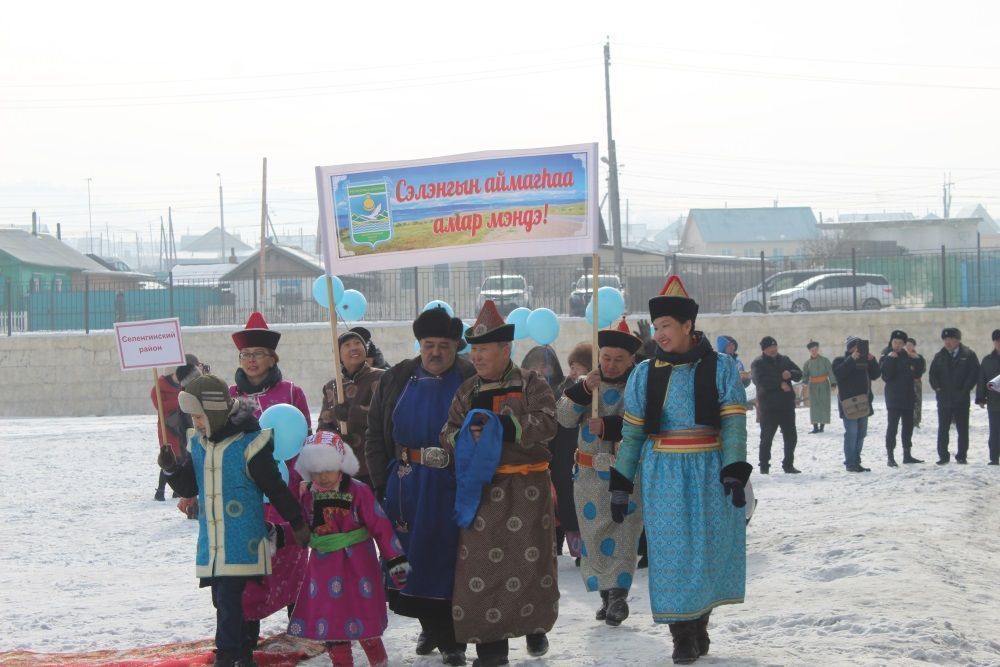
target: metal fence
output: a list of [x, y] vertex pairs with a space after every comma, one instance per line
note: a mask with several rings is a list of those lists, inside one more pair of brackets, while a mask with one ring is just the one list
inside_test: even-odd
[[[862, 255], [738, 258], [673, 254], [653, 261], [621, 267], [602, 266], [601, 286], [607, 282], [622, 286], [628, 312], [645, 312], [647, 299], [659, 292], [668, 274], [678, 273], [704, 313], [727, 313], [736, 310], [767, 312], [774, 309], [853, 310], [874, 307], [873, 299], [860, 279], [865, 273], [885, 277], [875, 288], [887, 297], [875, 305], [896, 308], [1000, 306], [1000, 249], [949, 251], [943, 248], [939, 253], [894, 255]], [[114, 323], [177, 316], [183, 325], [242, 325], [252, 310], [261, 310], [270, 323], [325, 322], [329, 313], [312, 299], [313, 275], [267, 275], [263, 282], [255, 275], [246, 279], [210, 282], [167, 279], [162, 283], [131, 283], [103, 276], [81, 276], [72, 279], [37, 277], [25, 284], [0, 279], [0, 330], [10, 335], [17, 332], [110, 329]], [[518, 306], [546, 307], [562, 315], [581, 316], [591, 296], [590, 286], [579, 281], [590, 272], [589, 266], [560, 265], [540, 259], [515, 259], [451, 267], [446, 265], [341, 276], [347, 288], [363, 292], [369, 304], [364, 320], [411, 320], [430, 299], [446, 300], [464, 320], [473, 319], [487, 295], [482, 290], [490, 276], [509, 276], [509, 289], [491, 294], [505, 313]], [[765, 280], [778, 272], [794, 270], [837, 271], [846, 278], [810, 294], [803, 289], [797, 307], [783, 294], [768, 290]], [[765, 286], [760, 307], [745, 307], [746, 299], [733, 301], [742, 291], [761, 287]]]

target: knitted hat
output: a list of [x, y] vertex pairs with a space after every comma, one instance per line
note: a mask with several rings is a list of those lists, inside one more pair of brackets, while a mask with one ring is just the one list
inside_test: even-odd
[[820, 344], [816, 341], [811, 340], [807, 343], [806, 347], [810, 350], [816, 348], [818, 348]]
[[857, 336], [849, 335], [846, 339], [846, 350], [849, 351], [853, 349], [861, 339]]
[[599, 348], [611, 347], [623, 349], [632, 354], [636, 352], [642, 344], [641, 340], [631, 332], [624, 317], [623, 316], [616, 326], [609, 327], [598, 332], [598, 344]]
[[229, 393], [229, 387], [224, 381], [213, 375], [202, 375], [192, 380], [178, 395], [178, 403], [181, 410], [188, 414], [206, 416], [208, 421], [207, 435], [217, 432], [224, 426], [231, 412], [235, 402]]
[[765, 350], [769, 347], [777, 345], [777, 341], [771, 336], [764, 336], [760, 342], [760, 346], [761, 350]]
[[314, 434], [309, 436], [298, 456], [295, 467], [305, 481], [311, 481], [313, 473], [340, 471], [349, 475], [356, 475], [359, 469], [359, 463], [352, 449], [346, 445], [338, 434], [332, 431], [324, 430], [319, 430]]
[[440, 307], [435, 307], [422, 312], [414, 321], [412, 327], [415, 338], [419, 340], [430, 337], [445, 338], [455, 340], [461, 340], [464, 326], [463, 322], [458, 318], [449, 316], [446, 310]]
[[699, 307], [696, 301], [690, 298], [679, 276], [671, 275], [661, 290], [659, 295], [649, 300], [649, 309], [651, 321], [660, 317], [669, 316], [681, 322], [689, 321], [694, 322], [698, 313]]
[[510, 342], [514, 339], [515, 325], [505, 323], [492, 300], [486, 300], [478, 315], [474, 324], [466, 332], [465, 338], [471, 345], [498, 342]]
[[367, 342], [361, 334], [352, 329], [341, 334], [338, 338], [338, 347], [342, 346], [348, 341], [352, 339], [358, 340], [366, 349], [367, 353]]
[[175, 375], [182, 388], [186, 386], [202, 374], [198, 367], [200, 363], [197, 357], [192, 354], [185, 354], [185, 358], [186, 364], [175, 368]]
[[252, 312], [244, 329], [233, 334], [232, 337], [237, 348], [242, 349], [253, 347], [259, 347], [272, 350], [276, 349], [281, 336], [279, 332], [269, 329], [263, 315], [258, 312]]
[[1000, 329], [995, 329], [992, 333], [991, 337], [992, 341], [995, 341], [1000, 340]]
[[958, 328], [952, 327], [947, 327], [942, 330], [941, 337], [942, 339], [949, 338], [954, 338], [960, 340], [962, 337], [961, 332]]
[[890, 336], [890, 342], [895, 339], [899, 339], [905, 342], [909, 336], [904, 331], [900, 330], [893, 330]]
[[592, 364], [593, 360], [592, 355], [592, 346], [590, 343], [582, 342], [576, 345], [568, 356], [568, 364], [578, 363], [588, 371], [592, 370]]

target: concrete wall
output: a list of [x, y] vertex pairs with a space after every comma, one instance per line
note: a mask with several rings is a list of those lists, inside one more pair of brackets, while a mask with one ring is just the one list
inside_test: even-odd
[[[0, 417], [46, 417], [153, 413], [149, 397], [153, 371], [120, 372], [112, 332], [89, 334], [26, 334], [0, 338], [0, 368], [4, 378], [0, 385]], [[1000, 326], [1000, 308], [861, 311], [855, 312], [703, 315], [697, 322], [714, 343], [716, 335], [727, 334], [739, 340], [741, 356], [747, 364], [759, 354], [758, 342], [765, 334], [776, 337], [781, 351], [800, 364], [808, 357], [805, 345], [811, 338], [821, 342], [823, 353], [831, 359], [840, 354], [848, 334], [870, 339], [876, 354], [887, 342], [890, 331], [899, 327], [918, 340], [918, 350], [929, 360], [940, 347], [940, 330], [948, 325], [961, 328], [964, 342], [981, 356], [992, 350], [991, 331]], [[331, 331], [326, 324], [280, 326], [283, 336], [278, 349], [283, 375], [303, 387], [314, 412], [318, 410], [322, 385], [333, 375]], [[185, 349], [212, 366], [212, 372], [230, 381], [238, 365], [237, 352], [230, 337], [233, 327], [192, 327], [184, 330]], [[375, 323], [366, 323], [388, 360], [393, 363], [416, 354], [410, 323]], [[576, 342], [590, 339], [590, 329], [581, 318], [562, 318], [560, 338], [554, 346], [563, 362]], [[531, 340], [516, 343], [515, 359], [520, 360], [534, 344]], [[629, 317], [633, 325], [639, 317]]]

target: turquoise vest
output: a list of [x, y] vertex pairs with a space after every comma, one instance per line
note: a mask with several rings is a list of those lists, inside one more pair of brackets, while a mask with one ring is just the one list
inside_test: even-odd
[[189, 430], [190, 449], [199, 491], [199, 532], [196, 557], [197, 577], [232, 576], [255, 576], [271, 574], [271, 566], [267, 544], [262, 491], [248, 475], [247, 463], [271, 440], [272, 432], [267, 429], [235, 436], [218, 443], [203, 443], [200, 435]]

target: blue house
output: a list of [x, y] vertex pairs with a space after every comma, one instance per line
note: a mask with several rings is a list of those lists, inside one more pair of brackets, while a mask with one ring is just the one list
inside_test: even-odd
[[759, 208], [734, 208], [690, 209], [681, 238], [681, 252], [695, 254], [753, 257], [763, 252], [769, 257], [791, 256], [805, 254], [808, 243], [818, 241], [821, 236], [814, 213], [810, 207], [763, 207]]

